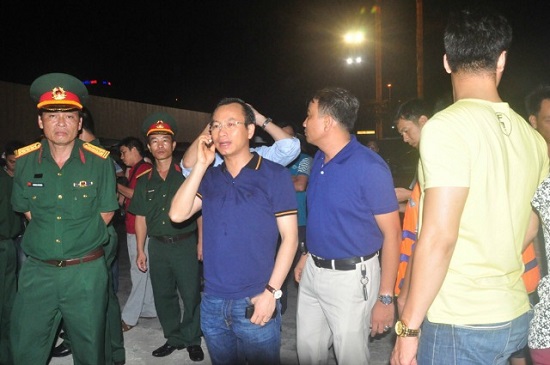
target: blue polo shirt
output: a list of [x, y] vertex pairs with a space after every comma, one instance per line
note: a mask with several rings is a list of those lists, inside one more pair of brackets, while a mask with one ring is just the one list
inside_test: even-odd
[[290, 173], [285, 167], [265, 159], [255, 153], [252, 159], [234, 179], [227, 170], [225, 164], [208, 169], [202, 181], [197, 195], [202, 199], [203, 231], [203, 246], [205, 293], [227, 299], [237, 299], [256, 295], [263, 291], [271, 276], [275, 260], [279, 232], [276, 221], [278, 217], [291, 214], [297, 214], [297, 205], [294, 188]]
[[353, 135], [350, 142], [333, 158], [324, 165], [325, 154], [320, 150], [315, 154], [307, 191], [307, 202], [308, 212], [306, 234], [308, 249], [312, 254], [328, 259], [338, 259], [368, 255], [379, 250], [382, 246], [383, 236], [373, 216], [396, 211], [398, 207], [391, 172], [385, 162], [377, 153], [360, 144]]

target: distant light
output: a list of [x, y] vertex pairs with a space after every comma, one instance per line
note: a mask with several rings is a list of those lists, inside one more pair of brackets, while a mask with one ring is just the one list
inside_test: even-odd
[[111, 82], [107, 80], [102, 80], [93, 79], [89, 80], [85, 80], [82, 82], [86, 85], [97, 85], [99, 84], [107, 86], [112, 86], [112, 84]]
[[352, 44], [358, 44], [362, 43], [365, 39], [364, 33], [360, 31], [356, 31], [354, 32], [349, 32], [345, 34], [344, 39], [345, 43]]
[[347, 65], [356, 65], [361, 64], [363, 63], [363, 59], [362, 56], [351, 56], [347, 58], [346, 57], [345, 61]]
[[391, 88], [392, 86], [391, 82], [390, 84], [389, 82], [387, 85], [388, 88]]
[[358, 135], [374, 135], [376, 133], [375, 130], [360, 130], [355, 133]]

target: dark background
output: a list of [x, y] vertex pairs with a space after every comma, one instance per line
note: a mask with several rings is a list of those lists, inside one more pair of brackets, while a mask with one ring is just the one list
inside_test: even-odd
[[[67, 72], [81, 79], [109, 80], [112, 86], [89, 86], [90, 92], [95, 95], [209, 112], [220, 98], [227, 96], [241, 97], [275, 120], [284, 119], [300, 125], [304, 117], [308, 99], [316, 89], [327, 86], [341, 86], [351, 89], [365, 105], [374, 98], [374, 28], [373, 1], [299, 0], [117, 2], [91, 1], [11, 1], [0, 6], [0, 80], [28, 84], [41, 74], [49, 72]], [[501, 89], [502, 97], [523, 114], [523, 97], [540, 82], [550, 82], [548, 1], [475, 1], [487, 5], [507, 16], [514, 29], [514, 39]], [[386, 83], [392, 83], [392, 106], [416, 95], [415, 26], [415, 0], [381, 0], [384, 100], [389, 97]], [[425, 98], [432, 102], [450, 93], [450, 81], [442, 66], [442, 34], [449, 11], [472, 2], [456, 0], [424, 0], [424, 48]], [[349, 68], [344, 61], [343, 33], [355, 26], [363, 27], [368, 38], [364, 48], [366, 59], [361, 67]]]

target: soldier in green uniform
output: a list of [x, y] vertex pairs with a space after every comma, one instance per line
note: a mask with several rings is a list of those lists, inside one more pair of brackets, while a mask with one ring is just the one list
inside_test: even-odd
[[[180, 167], [173, 160], [173, 154], [176, 144], [174, 137], [176, 130], [176, 124], [173, 118], [165, 113], [155, 113], [148, 116], [143, 125], [143, 131], [147, 140], [147, 146], [154, 158], [154, 167], [148, 172], [139, 177], [128, 211], [136, 215], [135, 225], [138, 255], [136, 260], [138, 268], [145, 272], [149, 263], [151, 281], [156, 309], [167, 342], [153, 352], [153, 356], [160, 357], [167, 356], [177, 349], [187, 348], [191, 361], [201, 361], [205, 357], [201, 347], [201, 338], [199, 311], [200, 302], [199, 270], [197, 254], [196, 218], [178, 224], [172, 222], [168, 216], [172, 198], [184, 180]], [[144, 249], [146, 235], [149, 235], [149, 256], [147, 259]], [[182, 317], [179, 303], [178, 290], [183, 302], [184, 312]]]
[[103, 247], [109, 240], [107, 226], [118, 206], [115, 187], [115, 175], [108, 151], [77, 139], [82, 122], [82, 101], [88, 94], [82, 82], [67, 74], [54, 73], [44, 75], [36, 79], [30, 87], [31, 97], [37, 101], [38, 123], [45, 137], [42, 141], [18, 150], [12, 197], [13, 209], [24, 213], [29, 222], [21, 245], [28, 258], [21, 271], [11, 319], [17, 326], [11, 326], [11, 341], [15, 365], [46, 364], [61, 318], [72, 343], [74, 364], [104, 364], [104, 345], [108, 274]]
[[0, 364], [12, 364], [13, 362], [9, 341], [10, 319], [14, 298], [16, 291], [16, 278], [17, 258], [15, 244], [13, 240], [22, 231], [22, 227], [20, 218], [14, 211], [10, 202], [13, 182], [11, 177], [5, 169], [0, 168]]
[[[125, 354], [124, 341], [122, 333], [121, 318], [121, 312], [118, 298], [114, 290], [114, 281], [119, 279], [113, 275], [113, 264], [117, 256], [118, 244], [118, 235], [112, 221], [107, 227], [109, 236], [108, 244], [104, 245], [104, 256], [109, 269], [108, 282], [108, 291], [106, 317], [105, 350], [105, 364], [121, 365], [125, 364]], [[96, 136], [94, 122], [90, 111], [84, 106], [82, 113], [82, 127], [79, 134], [79, 139], [83, 141], [102, 148], [99, 140]], [[72, 353], [71, 346], [71, 339], [64, 333], [62, 333], [63, 342], [52, 350], [52, 357], [63, 357]], [[115, 172], [121, 167], [113, 160], [112, 160]]]

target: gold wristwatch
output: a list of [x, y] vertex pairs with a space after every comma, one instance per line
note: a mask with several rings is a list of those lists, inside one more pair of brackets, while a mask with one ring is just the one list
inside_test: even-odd
[[412, 329], [408, 328], [404, 322], [400, 320], [398, 320], [395, 325], [395, 331], [398, 336], [403, 337], [418, 337], [420, 333], [420, 329]]

